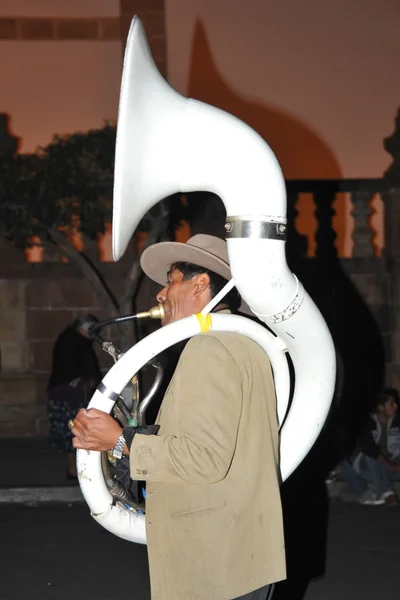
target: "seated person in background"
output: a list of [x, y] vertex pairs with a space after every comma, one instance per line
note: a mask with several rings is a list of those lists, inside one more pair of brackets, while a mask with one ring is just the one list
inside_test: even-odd
[[367, 482], [370, 483], [377, 495], [377, 499], [389, 505], [395, 505], [399, 504], [393, 485], [393, 481], [400, 480], [400, 421], [398, 397], [398, 392], [394, 389], [386, 389], [377, 395], [375, 412], [371, 414], [365, 429], [359, 441], [359, 447], [360, 451], [353, 464], [354, 468], [365, 482], [365, 489], [367, 489]]

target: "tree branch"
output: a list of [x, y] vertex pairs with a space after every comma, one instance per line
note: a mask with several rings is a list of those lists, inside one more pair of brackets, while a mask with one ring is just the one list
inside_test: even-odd
[[50, 237], [64, 255], [78, 266], [84, 275], [92, 285], [96, 293], [112, 316], [117, 316], [119, 311], [118, 304], [95, 267], [86, 256], [77, 250], [67, 238], [67, 237], [55, 229], [48, 230]]
[[[134, 292], [138, 286], [142, 274], [142, 270], [140, 266], [140, 255], [138, 255], [133, 263], [126, 276], [123, 294], [121, 302], [121, 306], [122, 312], [129, 312], [131, 308], [131, 303]], [[145, 249], [159, 240], [164, 225], [168, 215], [167, 209], [164, 203], [162, 205], [160, 214], [155, 217], [149, 217], [151, 224], [148, 238], [146, 239], [142, 248], [142, 254]]]

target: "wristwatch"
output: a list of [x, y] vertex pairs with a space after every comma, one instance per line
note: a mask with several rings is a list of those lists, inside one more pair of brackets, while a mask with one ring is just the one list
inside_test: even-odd
[[123, 432], [119, 437], [113, 449], [112, 450], [112, 455], [114, 458], [121, 459], [123, 455], [123, 450], [126, 443], [125, 436], [124, 438]]

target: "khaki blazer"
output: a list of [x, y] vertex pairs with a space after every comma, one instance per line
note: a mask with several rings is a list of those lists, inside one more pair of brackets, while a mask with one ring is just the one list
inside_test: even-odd
[[285, 559], [278, 470], [278, 427], [275, 392], [270, 364], [262, 349], [247, 337], [232, 332], [211, 332], [195, 336], [187, 343], [165, 396], [157, 419], [160, 429], [157, 436], [135, 435], [130, 452], [131, 478], [147, 481], [146, 525], [152, 600], [230, 600], [268, 584], [285, 578]]

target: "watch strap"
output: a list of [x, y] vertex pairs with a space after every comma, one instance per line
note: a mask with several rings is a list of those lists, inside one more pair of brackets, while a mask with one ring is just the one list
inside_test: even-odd
[[123, 432], [119, 437], [113, 449], [112, 450], [112, 455], [114, 458], [121, 459], [123, 455], [123, 450], [126, 442]]

